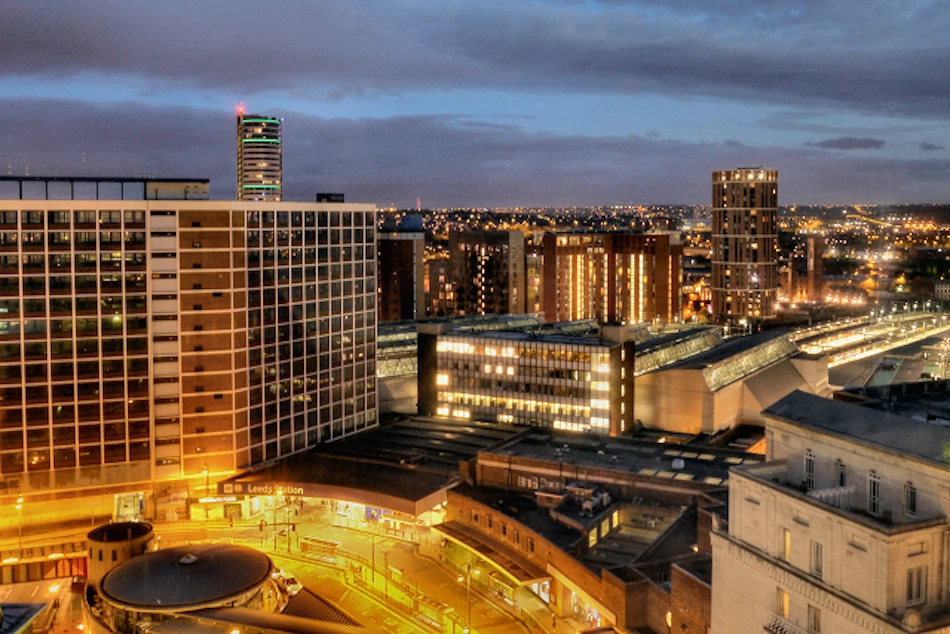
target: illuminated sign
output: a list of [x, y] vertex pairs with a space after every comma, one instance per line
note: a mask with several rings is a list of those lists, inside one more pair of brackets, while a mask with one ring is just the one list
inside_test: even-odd
[[302, 485], [286, 483], [219, 483], [219, 488], [218, 493], [225, 495], [236, 495], [240, 494], [255, 495], [304, 495], [304, 489]]
[[237, 501], [237, 496], [223, 496], [221, 497], [209, 497], [199, 498], [199, 503], [216, 503], [233, 502]]

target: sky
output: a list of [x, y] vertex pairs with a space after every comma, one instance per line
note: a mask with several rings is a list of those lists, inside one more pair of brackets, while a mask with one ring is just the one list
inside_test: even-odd
[[235, 196], [235, 105], [244, 101], [249, 112], [283, 117], [285, 198], [311, 201], [316, 192], [345, 192], [347, 200], [408, 207], [420, 196], [424, 207], [649, 204], [709, 204], [712, 170], [757, 164], [780, 170], [780, 204], [950, 203], [950, 12], [945, 0], [272, 0], [268, 1], [0, 0], [0, 106], [8, 123], [0, 136], [0, 174], [186, 177], [210, 178], [215, 199]]

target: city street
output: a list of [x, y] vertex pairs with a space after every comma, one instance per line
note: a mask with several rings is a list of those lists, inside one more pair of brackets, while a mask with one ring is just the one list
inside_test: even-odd
[[[389, 632], [434, 632], [433, 627], [427, 627], [386, 605], [387, 581], [382, 572], [388, 568], [393, 579], [400, 579], [428, 599], [446, 604], [452, 612], [468, 622], [469, 606], [466, 585], [437, 562], [437, 538], [424, 531], [421, 545], [372, 532], [372, 526], [355, 529], [332, 525], [330, 511], [324, 507], [309, 507], [298, 515], [288, 515], [286, 508], [277, 511], [278, 530], [275, 543], [272, 514], [267, 513], [250, 521], [240, 521], [232, 527], [220, 520], [204, 523], [195, 520], [184, 525], [156, 526], [156, 533], [161, 539], [162, 547], [190, 541], [225, 541], [247, 545], [274, 554], [275, 565], [294, 573], [304, 586], [336, 604], [367, 627], [378, 627]], [[339, 543], [341, 548], [370, 562], [376, 561], [377, 573], [375, 585], [383, 598], [378, 600], [347, 581], [340, 567], [306, 558], [300, 548], [300, 538], [312, 537]], [[478, 633], [523, 633], [528, 631], [524, 624], [473, 590], [471, 594], [471, 627]], [[258, 521], [266, 516], [268, 524], [262, 532]], [[360, 576], [370, 581], [371, 577], [367, 569]]]

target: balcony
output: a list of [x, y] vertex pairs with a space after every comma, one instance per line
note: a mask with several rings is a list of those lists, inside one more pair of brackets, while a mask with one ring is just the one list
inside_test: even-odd
[[795, 625], [788, 620], [779, 615], [770, 613], [766, 613], [767, 619], [763, 628], [765, 632], [773, 634], [808, 634], [807, 630]]
[[851, 486], [826, 488], [808, 491], [807, 495], [824, 503], [836, 508], [847, 509], [851, 508], [854, 504], [854, 497], [856, 493], [856, 487], [852, 484]]

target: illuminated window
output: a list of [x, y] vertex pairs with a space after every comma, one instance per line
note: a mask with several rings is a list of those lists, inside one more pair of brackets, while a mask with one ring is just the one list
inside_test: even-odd
[[788, 619], [789, 613], [789, 597], [788, 592], [780, 588], [777, 588], [776, 595], [776, 613], [784, 619]]
[[448, 374], [441, 373], [437, 375], [437, 385], [442, 386], [447, 386], [449, 383], [449, 378]]

